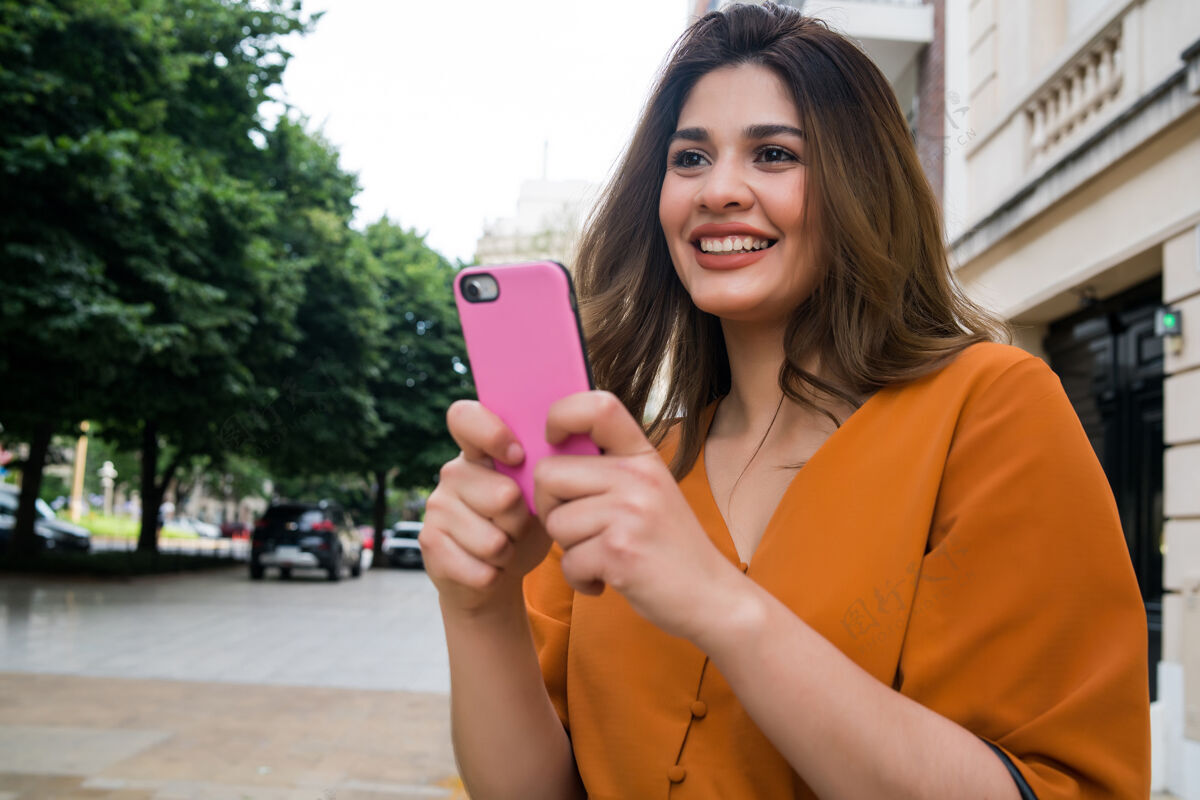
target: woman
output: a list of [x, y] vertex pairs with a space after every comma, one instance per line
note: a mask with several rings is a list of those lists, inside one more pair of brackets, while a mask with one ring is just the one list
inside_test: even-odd
[[[457, 403], [447, 415], [461, 450], [429, 500], [422, 541], [428, 570], [439, 590], [450, 655], [454, 736], [461, 772], [474, 798], [715, 798], [1128, 798], [1148, 795], [1149, 751], [1145, 626], [1139, 595], [1107, 482], [1056, 377], [1040, 360], [1001, 343], [1002, 326], [961, 296], [950, 278], [935, 200], [920, 169], [903, 116], [885, 78], [853, 44], [791, 9], [738, 6], [697, 21], [676, 47], [581, 247], [578, 280], [595, 377], [602, 390], [571, 396], [550, 409], [547, 440], [589, 433], [605, 454], [547, 459], [536, 470], [538, 516], [530, 516], [514, 483], [491, 468], [493, 462], [520, 463], [522, 449], [502, 422], [477, 403]], [[658, 374], [666, 375], [666, 400], [647, 432], [638, 423]]]

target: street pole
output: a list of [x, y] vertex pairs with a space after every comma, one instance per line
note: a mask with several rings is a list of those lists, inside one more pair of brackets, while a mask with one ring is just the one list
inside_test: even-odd
[[98, 472], [104, 491], [104, 514], [111, 517], [113, 513], [113, 492], [116, 478], [118, 474], [111, 461], [105, 461]]
[[78, 522], [81, 517], [83, 498], [84, 471], [86, 464], [87, 440], [87, 432], [90, 424], [86, 420], [81, 423], [80, 428], [81, 433], [77, 440], [75, 456], [72, 496], [70, 506], [70, 518], [72, 522]]

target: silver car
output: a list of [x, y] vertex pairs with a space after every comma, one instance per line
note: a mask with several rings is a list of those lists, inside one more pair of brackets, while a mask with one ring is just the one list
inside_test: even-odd
[[422, 522], [401, 521], [397, 523], [388, 531], [383, 544], [383, 555], [387, 558], [389, 565], [404, 567], [423, 567], [423, 559], [418, 537], [422, 527]]

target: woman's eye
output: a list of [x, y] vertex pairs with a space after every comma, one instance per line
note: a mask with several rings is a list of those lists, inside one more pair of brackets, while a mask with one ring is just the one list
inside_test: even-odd
[[693, 150], [684, 150], [675, 154], [671, 161], [672, 166], [685, 169], [699, 167], [705, 163], [705, 159], [703, 155]]
[[758, 160], [763, 162], [774, 163], [794, 161], [798, 160], [791, 152], [783, 148], [775, 146], [762, 147], [758, 152]]

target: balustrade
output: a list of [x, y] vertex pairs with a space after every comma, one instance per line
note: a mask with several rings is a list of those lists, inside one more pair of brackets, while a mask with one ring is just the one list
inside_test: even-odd
[[1029, 154], [1033, 167], [1047, 160], [1090, 125], [1119, 94], [1123, 77], [1121, 28], [1118, 24], [1085, 49], [1034, 97], [1026, 107], [1029, 136]]

